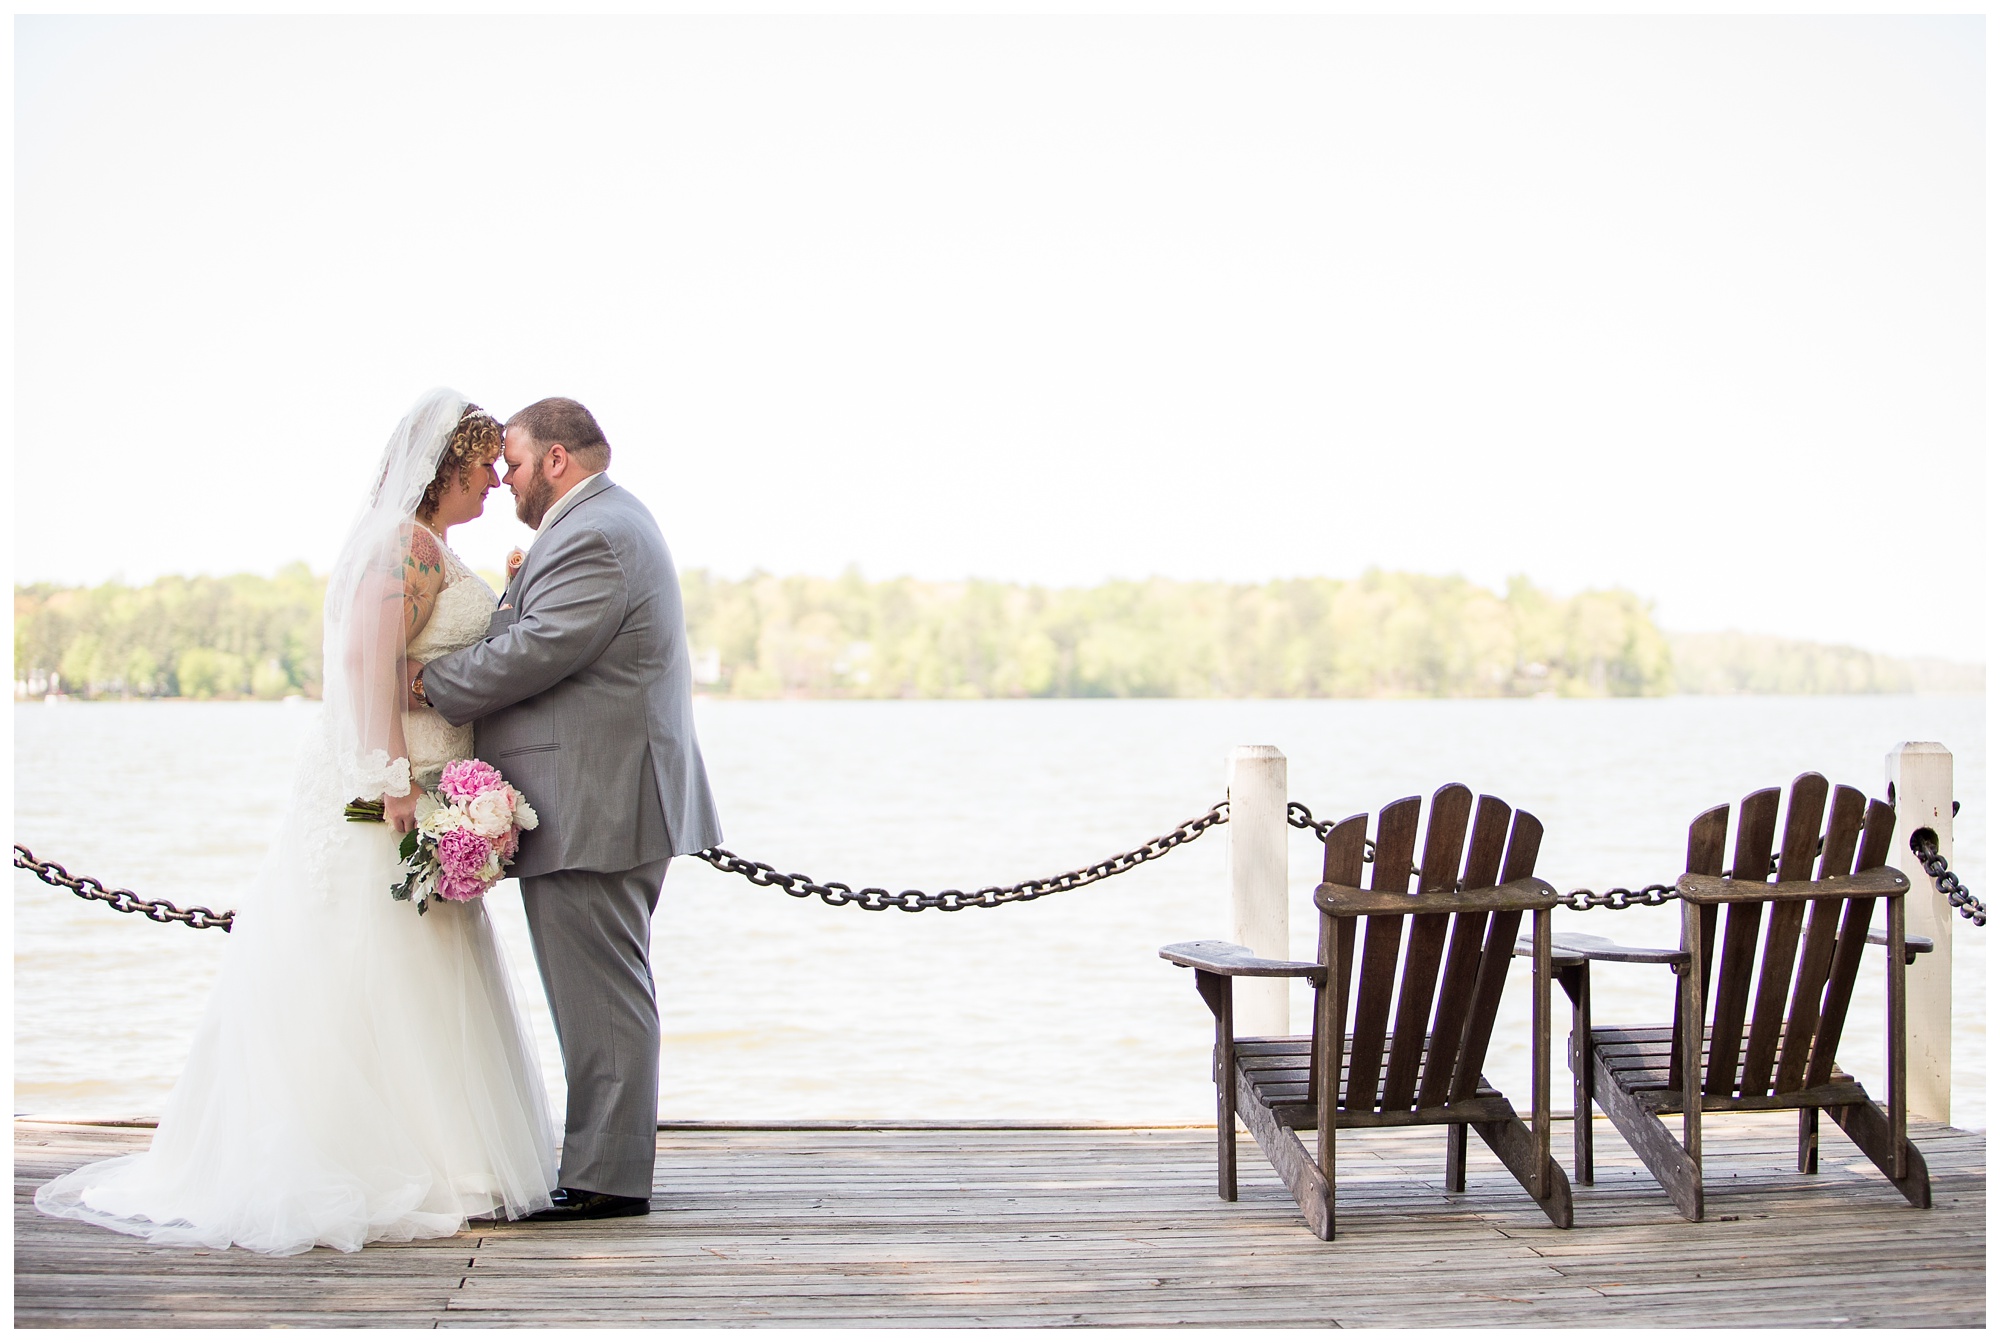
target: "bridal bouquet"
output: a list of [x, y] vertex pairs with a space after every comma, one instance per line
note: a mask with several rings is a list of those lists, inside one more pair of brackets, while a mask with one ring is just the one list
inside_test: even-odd
[[390, 892], [395, 900], [414, 900], [421, 915], [431, 898], [465, 902], [481, 897], [500, 879], [504, 865], [515, 857], [521, 832], [535, 828], [539, 820], [533, 808], [491, 765], [474, 758], [447, 763], [437, 790], [422, 793], [416, 801], [416, 827], [403, 836], [400, 849], [405, 876]]

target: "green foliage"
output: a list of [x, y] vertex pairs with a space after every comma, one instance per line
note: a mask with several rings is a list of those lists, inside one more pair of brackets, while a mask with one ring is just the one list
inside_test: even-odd
[[[1062, 589], [979, 581], [934, 584], [905, 578], [868, 583], [854, 570], [833, 579], [761, 575], [729, 581], [696, 569], [682, 576], [687, 625], [699, 691], [743, 698], [1260, 697], [1629, 696], [1689, 693], [1860, 693], [1980, 685], [1978, 668], [1930, 669], [1852, 649], [1745, 635], [1663, 635], [1644, 601], [1621, 588], [1557, 597], [1516, 576], [1498, 594], [1468, 580], [1372, 570], [1353, 580], [1308, 578], [1249, 585], [1151, 580]], [[318, 693], [322, 582], [297, 564], [272, 577], [164, 578], [146, 587], [16, 587], [16, 690], [38, 695], [53, 672], [66, 693], [103, 697], [269, 698]]]
[[14, 663], [17, 683], [32, 689], [56, 673], [65, 692], [96, 697], [279, 698], [288, 694], [317, 695], [319, 688], [323, 581], [297, 563], [268, 578], [242, 574], [221, 579], [167, 577], [141, 588], [113, 582], [87, 589], [40, 584], [15, 588]]
[[1272, 697], [1624, 695], [1665, 694], [1674, 688], [1668, 647], [1643, 601], [1621, 590], [1557, 599], [1516, 578], [1503, 597], [1465, 580], [1371, 571], [1357, 580], [1304, 579], [1249, 585], [1148, 580], [1059, 590], [990, 582], [922, 583], [907, 578], [869, 584], [852, 571], [834, 580], [760, 575], [732, 582], [695, 569], [683, 577], [690, 643], [715, 693], [747, 697], [941, 698], [960, 697]]
[[1917, 688], [1911, 665], [1902, 661], [1847, 646], [1826, 645], [1730, 631], [1722, 633], [1681, 634], [1671, 637], [1678, 682], [1688, 693], [1723, 694], [1805, 693], [1822, 694], [1905, 693]]

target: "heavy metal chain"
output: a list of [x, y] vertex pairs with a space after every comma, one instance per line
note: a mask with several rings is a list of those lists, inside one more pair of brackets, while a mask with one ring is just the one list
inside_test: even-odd
[[816, 896], [830, 906], [852, 905], [872, 912], [894, 908], [911, 913], [932, 909], [954, 912], [971, 907], [989, 908], [1080, 888], [1105, 878], [1127, 872], [1201, 836], [1208, 828], [1228, 821], [1229, 807], [1225, 801], [1146, 844], [1092, 865], [1050, 877], [1004, 887], [990, 886], [971, 892], [949, 889], [934, 894], [915, 890], [893, 893], [877, 886], [857, 890], [840, 882], [820, 883], [799, 873], [781, 874], [767, 864], [751, 861], [716, 846], [695, 855], [721, 870], [743, 876], [756, 885], [777, 888], [797, 898]]
[[[780, 873], [768, 864], [743, 858], [717, 846], [696, 854], [719, 870], [743, 876], [754, 885], [777, 888], [797, 898], [816, 896], [829, 906], [852, 906], [873, 912], [894, 908], [911, 913], [932, 909], [954, 912], [971, 907], [990, 908], [1077, 889], [1148, 863], [1230, 819], [1227, 801], [1132, 850], [1058, 875], [1004, 887], [989, 886], [970, 892], [950, 888], [933, 894], [912, 889], [894, 893], [879, 887], [854, 888], [841, 882], [820, 883], [800, 873]], [[60, 863], [40, 860], [23, 845], [14, 844], [14, 866], [34, 872], [43, 881], [122, 912], [142, 914], [154, 921], [230, 931], [235, 912], [217, 913], [201, 905], [183, 909], [165, 900], [148, 900], [127, 889], [107, 887], [95, 878], [71, 876]], [[1986, 909], [1948, 868], [1932, 832], [1919, 829], [1910, 843], [1939, 892], [1965, 917], [1984, 927]], [[1639, 888], [1575, 889], [1560, 896], [1562, 906], [1579, 912], [1597, 908], [1620, 910], [1635, 906], [1657, 907], [1680, 897], [1673, 884], [1652, 883]], [[1287, 822], [1324, 842], [1336, 823], [1317, 821], [1305, 805], [1292, 801], [1287, 808]], [[1375, 860], [1374, 842], [1364, 840], [1364, 862]]]
[[1912, 835], [1911, 847], [1939, 893], [1944, 895], [1952, 906], [1977, 926], [1983, 927], [1986, 921], [1985, 906], [1966, 889], [1957, 875], [1950, 871], [1946, 862], [1940, 854], [1936, 834], [1927, 828], [1920, 828]]
[[1680, 897], [1677, 887], [1667, 884], [1653, 883], [1644, 886], [1635, 891], [1624, 887], [1613, 887], [1601, 892], [1580, 888], [1569, 891], [1559, 897], [1560, 905], [1580, 912], [1595, 908], [1624, 909], [1634, 905], [1647, 906], [1658, 906]]
[[[1339, 823], [1330, 821], [1317, 821], [1305, 804], [1294, 801], [1287, 804], [1287, 821], [1290, 826], [1311, 832], [1323, 845]], [[1375, 846], [1373, 841], [1364, 839], [1363, 848], [1363, 859], [1365, 863], [1373, 863], [1375, 856]]]
[[156, 922], [165, 923], [179, 922], [193, 928], [218, 928], [226, 932], [232, 929], [234, 911], [218, 914], [202, 905], [184, 909], [164, 900], [148, 900], [127, 889], [106, 887], [94, 877], [73, 877], [57, 862], [40, 860], [28, 849], [18, 843], [13, 846], [15, 867], [31, 870], [45, 883], [67, 889], [84, 899], [105, 902], [118, 912], [139, 913]]

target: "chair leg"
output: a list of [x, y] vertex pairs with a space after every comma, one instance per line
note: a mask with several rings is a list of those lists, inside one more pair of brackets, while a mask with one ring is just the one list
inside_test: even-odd
[[1462, 1123], [1447, 1124], [1446, 1165], [1446, 1188], [1448, 1193], [1463, 1193], [1466, 1187], [1466, 1177], [1468, 1126]]
[[1799, 1111], [1797, 1168], [1800, 1173], [1817, 1174], [1819, 1170], [1819, 1132], [1817, 1107], [1805, 1106]]
[[1589, 1060], [1590, 1037], [1592, 1028], [1589, 968], [1586, 964], [1558, 971], [1558, 979], [1572, 1001], [1573, 1017], [1569, 1062], [1573, 1077], [1573, 1149], [1577, 1183], [1587, 1186], [1594, 1183], [1593, 1093]]
[[1218, 1193], [1221, 1199], [1234, 1202], [1238, 1199], [1237, 1175], [1236, 1115], [1233, 1058], [1219, 1058], [1217, 1063]]
[[1318, 1238], [1331, 1241], [1334, 1235], [1333, 1189], [1295, 1130], [1281, 1122], [1253, 1085], [1238, 1072], [1240, 1086], [1236, 1094], [1245, 1126], [1293, 1195], [1309, 1227]]
[[1233, 1043], [1233, 986], [1228, 977], [1197, 969], [1195, 976], [1197, 990], [1210, 1007], [1215, 1019], [1216, 1034], [1212, 1060], [1217, 1102], [1217, 1137], [1218, 1195], [1225, 1201], [1237, 1201], [1236, 1107], [1236, 1074]]
[[[1704, 1196], [1700, 1162], [1681, 1141], [1676, 1141], [1661, 1117], [1638, 1104], [1631, 1094], [1620, 1089], [1596, 1050], [1592, 1050], [1593, 1091], [1616, 1129], [1637, 1154], [1686, 1220], [1698, 1222], [1704, 1219]], [[1687, 1131], [1698, 1135], [1698, 1115]]]
[[1893, 1173], [1889, 1118], [1873, 1100], [1827, 1107], [1828, 1113], [1847, 1135], [1891, 1181], [1914, 1207], [1927, 1209], [1933, 1205], [1926, 1163], [1917, 1149], [1906, 1140], [1902, 1143], [1906, 1174], [1900, 1180]]
[[[1541, 1180], [1537, 1181], [1533, 1170], [1538, 1148], [1527, 1126], [1516, 1116], [1504, 1120], [1476, 1122], [1471, 1125], [1529, 1194], [1534, 1197], [1554, 1226], [1560, 1229], [1569, 1229], [1573, 1224], [1573, 1205], [1570, 1186], [1557, 1161], [1545, 1157]], [[1539, 1196], [1534, 1192], [1538, 1182], [1545, 1192]]]
[[1576, 1070], [1573, 1103], [1573, 1152], [1578, 1184], [1594, 1185], [1594, 1125], [1593, 1100], [1587, 1063], [1580, 1059], [1573, 1065]]

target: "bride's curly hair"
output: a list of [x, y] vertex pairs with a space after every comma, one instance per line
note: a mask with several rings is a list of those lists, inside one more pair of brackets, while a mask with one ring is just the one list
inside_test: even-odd
[[443, 495], [454, 483], [464, 483], [473, 470], [484, 468], [500, 456], [503, 444], [503, 431], [500, 422], [477, 405], [468, 403], [453, 431], [440, 460], [436, 475], [426, 488], [416, 510], [420, 516], [434, 516]]

